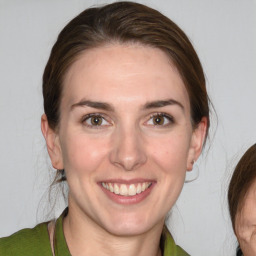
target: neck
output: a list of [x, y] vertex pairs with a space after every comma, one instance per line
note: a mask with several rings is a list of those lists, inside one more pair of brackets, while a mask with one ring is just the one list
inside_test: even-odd
[[64, 220], [63, 227], [65, 236], [70, 252], [74, 256], [87, 256], [91, 255], [108, 256], [112, 255], [127, 256], [127, 255], [132, 256], [161, 256], [161, 251], [159, 246], [163, 223], [159, 224], [142, 234], [125, 236], [118, 236], [110, 233], [98, 225], [91, 219], [87, 216], [80, 216], [69, 209], [69, 213]]

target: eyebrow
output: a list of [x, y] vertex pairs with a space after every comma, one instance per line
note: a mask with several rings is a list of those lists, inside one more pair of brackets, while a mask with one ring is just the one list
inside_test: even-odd
[[114, 111], [114, 109], [111, 105], [107, 103], [94, 101], [86, 100], [83, 100], [79, 101], [79, 102], [72, 105], [71, 108], [72, 110], [74, 107], [78, 107], [81, 106], [79, 107], [87, 106], [93, 108], [100, 109], [108, 111]]
[[169, 100], [164, 100], [154, 101], [146, 103], [144, 107], [143, 107], [144, 109], [159, 108], [164, 107], [170, 105], [175, 105], [179, 106], [184, 112], [184, 106], [179, 102], [173, 99], [167, 99]]
[[[111, 104], [107, 103], [94, 101], [86, 100], [82, 100], [77, 103], [71, 105], [71, 110], [76, 107], [82, 107], [87, 106], [93, 108], [109, 111], [114, 112], [114, 108]], [[173, 99], [169, 99], [167, 100], [159, 100], [146, 103], [146, 104], [141, 108], [145, 110], [155, 108], [159, 108], [171, 105], [175, 105], [179, 106], [184, 112], [184, 106], [179, 102]]]

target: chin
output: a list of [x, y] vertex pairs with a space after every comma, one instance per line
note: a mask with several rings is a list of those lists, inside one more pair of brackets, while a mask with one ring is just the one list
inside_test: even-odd
[[125, 223], [125, 224], [118, 225], [114, 227], [108, 228], [108, 232], [115, 236], [124, 236], [122, 237], [131, 236], [137, 236], [142, 234], [148, 231], [147, 228], [144, 227], [140, 225], [130, 225]]
[[[115, 218], [115, 220], [112, 220], [107, 223], [106, 222], [105, 228], [108, 232], [116, 236], [135, 236], [140, 235], [147, 232], [157, 225], [157, 224], [152, 221], [148, 222], [144, 216], [140, 218], [132, 216], [131, 218], [131, 215], [129, 219], [129, 217], [118, 219], [120, 218]], [[159, 221], [159, 224], [163, 225], [161, 221], [161, 224]]]

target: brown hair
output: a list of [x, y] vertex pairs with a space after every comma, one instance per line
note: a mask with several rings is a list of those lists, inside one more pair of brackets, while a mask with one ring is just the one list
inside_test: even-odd
[[247, 150], [238, 163], [235, 169], [229, 185], [228, 194], [228, 198], [229, 210], [231, 218], [233, 229], [236, 234], [235, 225], [236, 215], [240, 212], [243, 206], [245, 198], [252, 184], [256, 179], [256, 143]]
[[62, 84], [68, 69], [79, 57], [84, 51], [110, 43], [137, 43], [158, 48], [164, 51], [177, 68], [182, 78], [187, 90], [189, 96], [191, 109], [191, 122], [194, 128], [199, 124], [204, 116], [207, 120], [207, 136], [210, 123], [209, 116], [209, 100], [206, 89], [204, 73], [199, 59], [191, 43], [183, 31], [173, 22], [159, 12], [144, 5], [132, 2], [117, 2], [97, 8], [90, 8], [85, 10], [67, 24], [60, 33], [53, 47], [43, 75], [43, 86], [44, 110], [48, 120], [49, 125], [53, 130], [58, 127], [60, 116], [60, 106], [62, 90]]
[[130, 2], [118, 2], [97, 8], [91, 8], [84, 11], [67, 24], [65, 28], [60, 33], [56, 42], [53, 47], [43, 75], [43, 86], [44, 108], [50, 127], [54, 129], [57, 127], [60, 116], [60, 105], [63, 79], [68, 69], [72, 64], [85, 50], [98, 47], [104, 44], [113, 42], [126, 43], [133, 42], [151, 46], [161, 49], [167, 54], [178, 69], [181, 76], [184, 82], [189, 95], [191, 107], [191, 119], [193, 124], [197, 125], [203, 117], [207, 117], [209, 126], [209, 113], [208, 98], [206, 90], [204, 73], [198, 57], [192, 45], [187, 37], [179, 27], [169, 19], [157, 11], [141, 4]]

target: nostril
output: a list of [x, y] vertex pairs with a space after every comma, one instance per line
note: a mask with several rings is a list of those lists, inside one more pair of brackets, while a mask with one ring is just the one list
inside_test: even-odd
[[146, 161], [147, 160], [146, 153], [141, 147], [141, 149], [135, 148], [128, 150], [124, 148], [120, 148], [120, 147], [112, 150], [112, 152], [110, 154], [110, 162], [116, 166], [123, 169], [127, 171], [131, 171], [136, 169], [140, 166], [144, 164]]
[[134, 158], [130, 157], [122, 158], [119, 156], [120, 157], [116, 157], [114, 160], [110, 161], [113, 162], [111, 163], [120, 168], [121, 168], [126, 171], [132, 171], [136, 169], [145, 163], [145, 161], [141, 161], [144, 159], [142, 158]]

